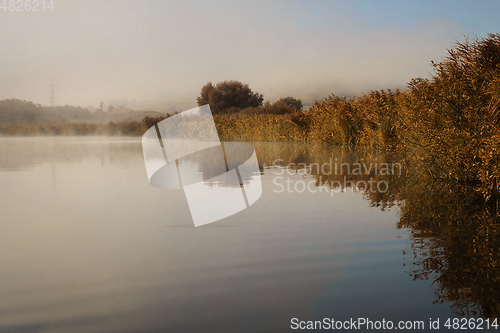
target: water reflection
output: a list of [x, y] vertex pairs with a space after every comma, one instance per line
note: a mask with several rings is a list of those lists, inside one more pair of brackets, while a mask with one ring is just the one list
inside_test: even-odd
[[[76, 138], [0, 139], [0, 167], [2, 183], [2, 225], [0, 243], [2, 312], [14, 312], [17, 317], [0, 316], [0, 327], [22, 327], [28, 330], [58, 322], [63, 332], [72, 321], [99, 320], [114, 322], [107, 328], [114, 329], [129, 318], [136, 316], [148, 319], [133, 328], [140, 331], [147, 322], [159, 324], [151, 329], [177, 328], [181, 332], [187, 319], [179, 317], [184, 309], [199, 311], [209, 323], [222, 322], [229, 317], [257, 325], [263, 331], [285, 331], [291, 314], [298, 313], [315, 320], [312, 312], [314, 302], [320, 303], [327, 315], [337, 315], [342, 308], [352, 310], [346, 315], [355, 317], [382, 307], [386, 314], [405, 307], [386, 295], [378, 296], [368, 307], [362, 304], [381, 289], [388, 292], [397, 287], [395, 275], [401, 271], [405, 302], [420, 300], [432, 315], [443, 307], [463, 317], [498, 317], [500, 313], [500, 255], [498, 205], [496, 201], [485, 202], [481, 196], [470, 189], [436, 181], [414, 173], [404, 159], [375, 151], [293, 143], [250, 143], [255, 149], [265, 190], [255, 209], [194, 234], [191, 228], [165, 228], [165, 225], [181, 225], [188, 213], [185, 198], [150, 188], [145, 171], [140, 141], [136, 139]], [[272, 194], [275, 173], [286, 169], [272, 167], [277, 164], [290, 167], [283, 175], [294, 174], [293, 179], [312, 181], [317, 188], [345, 184], [344, 193], [330, 200], [330, 193], [313, 195], [309, 193]], [[367, 172], [327, 172], [311, 165], [329, 164], [335, 160], [339, 163], [372, 165], [401, 163], [400, 171], [384, 174], [372, 168]], [[399, 211], [398, 219], [382, 225], [371, 220], [375, 211]], [[373, 191], [355, 185], [369, 180], [389, 183], [387, 191]], [[405, 230], [410, 232], [408, 247], [390, 234]], [[373, 209], [356, 216], [365, 207], [353, 197], [361, 194]], [[345, 305], [340, 284], [354, 301], [352, 308]], [[47, 299], [51, 301], [50, 318], [40, 312]], [[328, 303], [319, 302], [330, 289], [334, 290]], [[213, 304], [215, 298], [223, 306], [220, 317]], [[210, 175], [212, 167], [208, 165], [197, 171]], [[359, 281], [366, 281], [366, 293], [357, 292], [361, 287]], [[65, 307], [74, 311], [69, 315], [58, 311]], [[59, 182], [60, 187], [52, 192], [51, 182]], [[356, 267], [350, 276], [345, 267]], [[431, 298], [421, 297], [429, 288]], [[193, 321], [194, 328], [207, 327]], [[382, 220], [387, 221], [387, 215], [376, 215]], [[95, 331], [104, 331], [98, 322]], [[421, 288], [423, 281], [433, 282]], [[96, 310], [96, 303], [102, 304], [102, 309]], [[226, 226], [248, 226], [244, 229]]]
[[[427, 177], [408, 166], [402, 157], [384, 154], [368, 149], [352, 149], [319, 145], [307, 145], [295, 143], [253, 143], [262, 168], [282, 165], [298, 173], [315, 179], [315, 186], [344, 186], [352, 191], [361, 192], [372, 207], [378, 207], [382, 210], [397, 206], [401, 216], [396, 228], [410, 229], [411, 235], [411, 250], [403, 252], [407, 272], [415, 280], [432, 280], [436, 297], [434, 303], [450, 303], [457, 316], [468, 317], [498, 318], [500, 314], [500, 233], [498, 199], [485, 201], [484, 197], [469, 187], [455, 185]], [[363, 172], [355, 172], [349, 168], [359, 164], [363, 166], [378, 165], [398, 165], [396, 169], [390, 168], [391, 172], [382, 173], [380, 169], [363, 167]], [[376, 183], [385, 182], [390, 185], [383, 191], [371, 189], [357, 184], [367, 184], [371, 181]], [[322, 168], [323, 165], [332, 165], [332, 161], [338, 165], [338, 169], [333, 173], [331, 168]]]
[[414, 178], [408, 185], [404, 197], [405, 203], [401, 208], [401, 214], [398, 228], [409, 228], [412, 232], [411, 252], [405, 254], [409, 274], [416, 280], [433, 280], [435, 288], [436, 303], [452, 302], [451, 306], [458, 316], [473, 317], [498, 318], [500, 313], [500, 255], [498, 201], [486, 202], [480, 194], [466, 187], [456, 186], [423, 178]]
[[[351, 165], [358, 162], [373, 163], [394, 163], [398, 161], [402, 163], [404, 172], [385, 175], [377, 174], [373, 172], [356, 175], [325, 174], [320, 172], [311, 172], [317, 181], [318, 186], [338, 181], [344, 176], [355, 183], [360, 180], [368, 181], [369, 178], [386, 181], [389, 185], [388, 192], [361, 190], [372, 207], [379, 207], [383, 210], [395, 206], [399, 207], [400, 217], [397, 228], [410, 230], [411, 250], [403, 252], [407, 272], [415, 280], [429, 280], [433, 282], [436, 297], [434, 303], [451, 303], [451, 307], [459, 317], [467, 317], [500, 318], [500, 220], [498, 198], [486, 201], [482, 195], [471, 188], [437, 180], [418, 173], [405, 163], [404, 159], [393, 156], [386, 156], [366, 151], [349, 151], [337, 150], [336, 156], [339, 161], [348, 161]], [[309, 163], [325, 163], [329, 153], [316, 148], [313, 157], [302, 152], [292, 162]]]
[[126, 167], [130, 164], [131, 160], [130, 156], [136, 156], [143, 152], [136, 138], [124, 138], [90, 137], [83, 138], [75, 137], [52, 137], [34, 138], [30, 137], [24, 138], [7, 138], [0, 138], [0, 170], [7, 171], [17, 171], [47, 164], [72, 163], [79, 163], [85, 160], [98, 160], [103, 165], [114, 165]]
[[[404, 186], [408, 177], [408, 169], [402, 157], [388, 154], [382, 154], [374, 149], [357, 149], [342, 147], [335, 147], [324, 145], [308, 145], [297, 143], [275, 143], [271, 145], [264, 143], [252, 143], [256, 150], [260, 162], [264, 167], [269, 168], [277, 165], [286, 167], [294, 170], [299, 174], [303, 174], [312, 177], [316, 180], [316, 186], [330, 186], [335, 191], [348, 189], [352, 192], [360, 192], [370, 203], [371, 207], [378, 207], [383, 210], [396, 206], [403, 201]], [[374, 186], [370, 187], [370, 181], [374, 184], [385, 183], [389, 186], [378, 188]]]
[[[289, 164], [299, 173], [302, 165], [329, 163], [332, 157], [351, 166], [356, 163], [374, 164], [388, 164], [401, 163], [402, 172], [394, 172], [384, 175], [373, 170], [356, 175], [351, 172], [324, 173], [320, 168], [310, 168], [306, 172], [315, 178], [317, 186], [337, 184], [346, 179], [354, 183], [348, 183], [352, 191], [361, 191], [372, 207], [378, 207], [383, 210], [397, 205], [401, 216], [396, 228], [410, 230], [411, 250], [403, 252], [407, 272], [415, 280], [432, 280], [436, 298], [434, 303], [450, 303], [457, 316], [468, 317], [498, 318], [500, 314], [500, 232], [498, 199], [485, 200], [481, 194], [466, 186], [460, 186], [433, 179], [417, 172], [400, 157], [382, 154], [368, 150], [353, 150], [320, 146], [312, 147], [291, 146], [266, 154], [264, 148], [257, 145], [256, 149], [267, 163], [272, 163], [272, 158], [284, 152], [284, 165]], [[387, 182], [389, 186], [387, 191], [372, 191], [350, 185], [370, 180]]]

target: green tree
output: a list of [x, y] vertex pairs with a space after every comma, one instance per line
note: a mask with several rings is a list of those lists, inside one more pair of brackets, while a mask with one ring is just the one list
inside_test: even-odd
[[220, 82], [215, 85], [209, 82], [204, 86], [202, 87], [200, 96], [196, 99], [199, 106], [209, 104], [213, 113], [220, 113], [228, 109], [233, 108], [241, 109], [245, 108], [262, 106], [263, 99], [263, 95], [252, 91], [249, 86], [238, 81], [234, 81], [226, 81]]

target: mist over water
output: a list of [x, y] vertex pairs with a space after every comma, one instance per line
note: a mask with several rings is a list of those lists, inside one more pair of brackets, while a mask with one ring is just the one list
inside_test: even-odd
[[[325, 192], [279, 192], [274, 180], [281, 169], [262, 167], [263, 195], [255, 204], [238, 214], [203, 227], [194, 228], [185, 197], [181, 190], [158, 190], [148, 184], [139, 138], [59, 137], [55, 138], [2, 138], [0, 142], [1, 161], [0, 170], [2, 223], [0, 227], [0, 310], [0, 326], [1, 330], [52, 332], [109, 332], [188, 331], [219, 332], [229, 327], [237, 327], [241, 332], [289, 331], [291, 319], [322, 320], [325, 316], [346, 319], [363, 316], [377, 320], [425, 320], [458, 316], [452, 300], [444, 298], [442, 304], [435, 303], [438, 285], [432, 283], [438, 271], [428, 272], [429, 280], [412, 278], [411, 252], [418, 240], [407, 228], [401, 228], [400, 213], [396, 201], [384, 206], [402, 184], [396, 178], [389, 184], [393, 192], [367, 198], [363, 191]], [[277, 157], [288, 163], [321, 163], [333, 155], [348, 163], [377, 157], [366, 153], [327, 147], [321, 148], [295, 143], [254, 143], [260, 164], [272, 165], [270, 159]], [[316, 174], [304, 175], [297, 170], [286, 173], [292, 182], [316, 179]]]

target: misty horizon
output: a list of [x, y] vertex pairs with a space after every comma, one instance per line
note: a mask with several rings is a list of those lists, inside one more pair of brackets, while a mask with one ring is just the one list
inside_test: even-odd
[[331, 95], [354, 96], [380, 89], [404, 89], [412, 78], [429, 77], [433, 70], [430, 61], [440, 61], [456, 41], [464, 41], [464, 36], [481, 37], [500, 30], [494, 14], [500, 9], [498, 3], [485, 1], [477, 5], [469, 3], [442, 2], [436, 5], [429, 1], [411, 3], [385, 2], [380, 3], [344, 2], [237, 2], [194, 3], [147, 1], [139, 3], [131, 1], [54, 1], [54, 11], [37, 12], [1, 12], [2, 52], [0, 99], [16, 98], [50, 106], [50, 86], [53, 81], [55, 88], [55, 105], [71, 105], [98, 108], [100, 104], [161, 111], [194, 107], [202, 86], [209, 82], [236, 80], [248, 84], [252, 90], [263, 94], [266, 101], [273, 101], [286, 96], [300, 98], [306, 105]]

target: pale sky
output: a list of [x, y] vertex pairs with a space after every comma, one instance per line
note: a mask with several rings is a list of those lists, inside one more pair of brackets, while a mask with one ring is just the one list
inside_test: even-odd
[[49, 105], [49, 85], [53, 79], [56, 90], [56, 105], [66, 104], [97, 107], [100, 101], [123, 100], [142, 102], [137, 105], [151, 109], [160, 109], [172, 106], [179, 108], [194, 106], [202, 86], [209, 81], [237, 80], [249, 84], [252, 89], [264, 95], [265, 100], [273, 101], [280, 97], [291, 96], [301, 98], [306, 102], [327, 97], [331, 93], [342, 95], [387, 88], [404, 88], [412, 77], [427, 77], [432, 73], [431, 60], [440, 60], [455, 41], [463, 41], [465, 36], [485, 37], [488, 32], [500, 33], [500, 1], [233, 1], [205, 1], [53, 0], [54, 11], [16, 12], [0, 9], [0, 99], [11, 98], [30, 100], [45, 105]]

